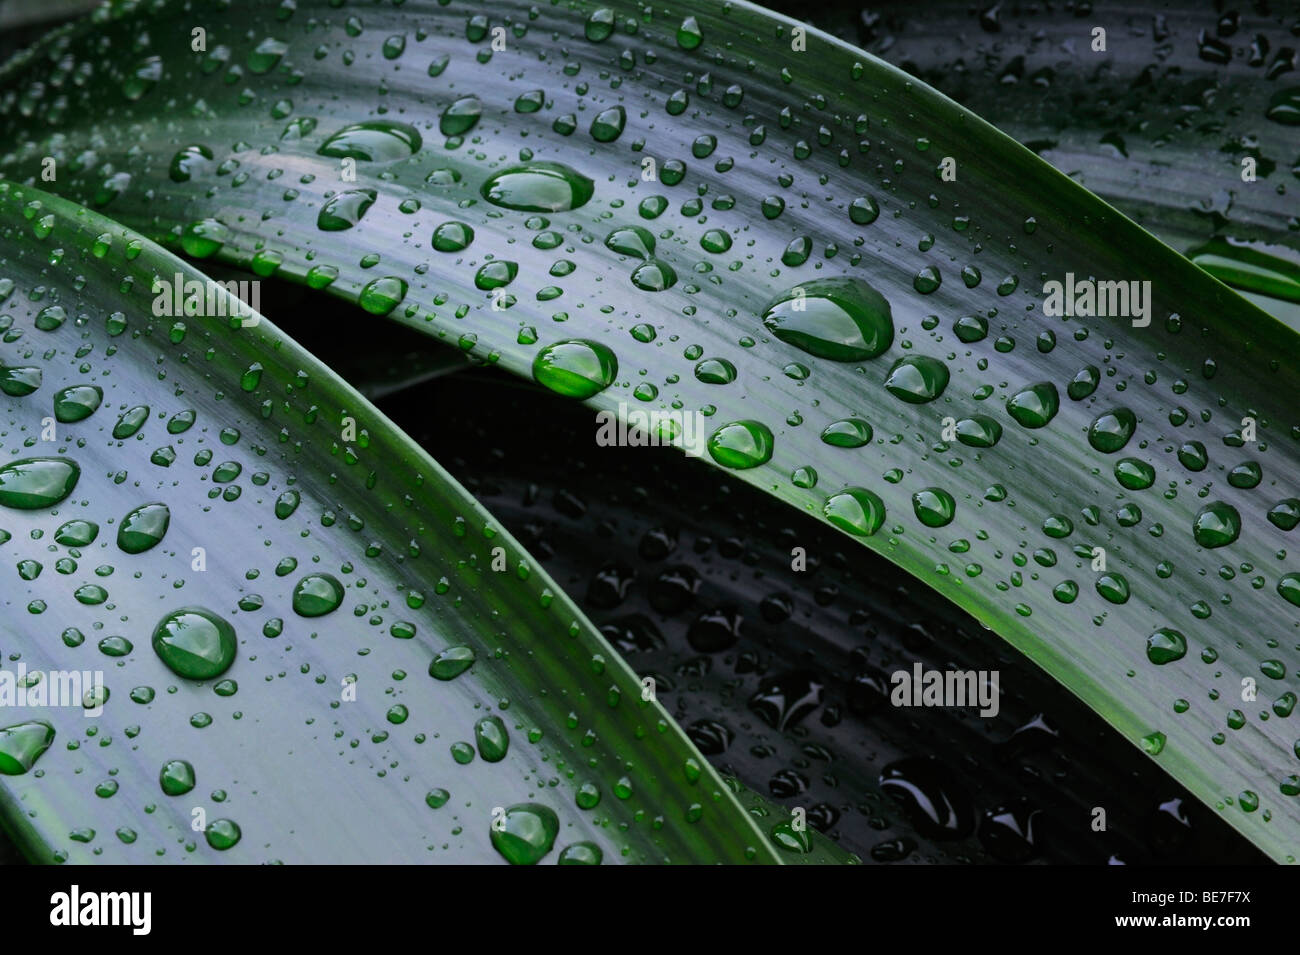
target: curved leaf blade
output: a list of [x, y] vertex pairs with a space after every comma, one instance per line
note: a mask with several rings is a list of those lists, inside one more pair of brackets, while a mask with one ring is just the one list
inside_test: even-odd
[[[184, 91], [165, 100], [155, 89], [125, 103], [132, 65], [103, 60], [85, 41], [89, 26], [52, 45], [64, 56], [6, 72], [5, 131], [29, 139], [2, 162], [9, 176], [34, 176], [44, 154], [63, 158], [73, 173], [57, 186], [201, 255], [310, 283], [338, 271], [328, 289], [521, 374], [532, 374], [540, 347], [587, 338], [618, 356], [622, 374], [591, 405], [626, 416], [645, 397], [653, 408], [717, 409], [709, 423], [765, 422], [774, 436], [771, 462], [739, 473], [792, 504], [817, 513], [851, 487], [865, 487], [881, 500], [883, 530], [866, 541], [1011, 640], [1275, 858], [1288, 858], [1300, 832], [1300, 810], [1280, 792], [1294, 769], [1293, 734], [1259, 707], [1248, 717], [1239, 702], [1243, 681], [1295, 669], [1285, 530], [1265, 516], [1296, 493], [1296, 426], [1285, 397], [1298, 391], [1295, 336], [1024, 149], [923, 84], [830, 38], [809, 34], [807, 51], [796, 51], [792, 23], [739, 2], [649, 14], [627, 3], [534, 9], [524, 4], [409, 4], [370, 11], [357, 23], [324, 4], [306, 4], [284, 22], [268, 11], [211, 12], [211, 35], [232, 38], [224, 55], [141, 49]], [[774, 297], [820, 278], [852, 275], [869, 283], [892, 306], [893, 346], [873, 361], [832, 362], [808, 354], [768, 333], [759, 317]], [[1123, 320], [1043, 318], [1041, 284], [1070, 274], [1152, 285], [1153, 320], [1139, 329]], [[485, 200], [489, 177], [521, 162], [560, 162], [594, 182], [595, 198], [571, 211], [501, 210]], [[1126, 406], [1136, 425], [1128, 450], [1155, 471], [1144, 492], [1122, 486], [1113, 474], [1116, 455], [1093, 449], [1084, 437], [1095, 420]], [[919, 405], [900, 400], [884, 388], [894, 361], [915, 352], [946, 366], [948, 384], [940, 398]], [[1242, 515], [1244, 534], [1223, 553], [1191, 539], [1204, 493]], [[1011, 410], [1017, 394], [1040, 381], [1056, 387], [1060, 407], [1050, 427], [1026, 429]], [[339, 191], [374, 190], [375, 198], [351, 230], [317, 228], [327, 204]], [[1004, 432], [996, 448], [974, 449], [944, 436], [946, 421], [992, 419]], [[1191, 653], [1171, 666], [1148, 662], [1147, 640], [1162, 627], [1190, 637]], [[826, 445], [818, 435], [828, 424], [863, 417], [875, 440], [855, 449]], [[458, 253], [430, 249], [437, 226], [465, 222], [474, 241]], [[214, 155], [172, 184], [168, 170], [179, 149], [204, 144]], [[726, 359], [740, 374], [725, 388], [694, 376], [699, 359]], [[1184, 465], [1178, 449], [1193, 440], [1212, 447], [1209, 481]], [[128, 49], [136, 20], [100, 15], [93, 29]], [[685, 178], [642, 180], [644, 158], [685, 164]], [[79, 66], [105, 81], [92, 90], [66, 89], [62, 73]], [[374, 130], [348, 128], [401, 117], [409, 130], [365, 144]], [[1231, 605], [1231, 629], [1267, 635], [1256, 646], [1224, 640], [1221, 620]], [[1079, 525], [1064, 544], [1041, 528], [1057, 512]], [[931, 488], [947, 491], [956, 513], [940, 532]], [[1238, 465], [1260, 465], [1263, 475], [1253, 488], [1226, 480]], [[1286, 711], [1285, 678], [1260, 683], [1278, 713]], [[1068, 398], [1073, 377], [1094, 368], [1100, 388]], [[1246, 450], [1234, 430], [1249, 417], [1261, 436]], [[938, 159], [956, 159], [955, 181], [936, 175]], [[356, 161], [356, 183], [344, 182], [345, 159]], [[638, 272], [651, 256], [671, 268]], [[977, 336], [954, 323], [974, 314]], [[1109, 570], [1091, 570], [1099, 546]]]
[[[529, 803], [546, 806], [560, 826], [548, 863], [574, 842], [593, 843], [608, 861], [772, 861], [773, 851], [715, 773], [602, 637], [509, 534], [379, 411], [256, 313], [240, 316], [229, 293], [163, 250], [64, 199], [0, 182], [0, 262], [6, 315], [2, 365], [38, 369], [39, 388], [2, 399], [0, 498], [5, 560], [19, 585], [5, 584], [0, 640], [31, 674], [100, 670], [109, 696], [93, 720], [77, 705], [5, 710], [53, 727], [54, 742], [25, 773], [0, 776], [5, 822], [37, 861], [501, 862], [491, 837], [494, 813]], [[228, 669], [201, 680], [173, 673], [152, 645], [159, 621], [181, 607], [200, 607], [232, 627], [238, 645]], [[35, 509], [18, 509], [13, 465], [33, 457], [78, 463], [81, 472], [69, 495]], [[210, 314], [158, 317], [154, 287], [178, 278], [212, 294]], [[75, 423], [51, 416], [63, 388], [88, 385], [103, 391], [97, 410]], [[243, 830], [238, 844], [221, 852], [190, 829], [199, 809], [208, 827], [230, 818]], [[430, 660], [449, 647], [470, 648], [475, 662], [455, 679], [433, 679]], [[160, 527], [126, 519], [142, 505], [158, 503], [170, 511], [160, 539], [139, 551], [137, 535]], [[172, 796], [161, 785], [161, 771], [172, 759], [189, 762], [197, 784]], [[142, 425], [128, 436], [119, 423], [147, 405]], [[600, 805], [579, 809], [576, 792], [584, 785]]]

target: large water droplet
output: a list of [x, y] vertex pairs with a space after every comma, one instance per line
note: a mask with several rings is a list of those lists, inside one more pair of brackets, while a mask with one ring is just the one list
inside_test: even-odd
[[932, 357], [916, 355], [902, 358], [893, 365], [884, 383], [886, 390], [903, 401], [914, 404], [924, 403], [935, 400], [942, 395], [949, 381], [949, 370], [941, 360]]
[[1091, 423], [1088, 433], [1089, 442], [1093, 448], [1103, 453], [1113, 453], [1123, 448], [1132, 436], [1136, 427], [1136, 416], [1130, 409], [1119, 407], [1100, 415]]
[[887, 765], [882, 772], [879, 781], [881, 789], [902, 805], [919, 832], [929, 838], [942, 840], [964, 838], [973, 830], [975, 822], [973, 808], [938, 761], [915, 758], [906, 758]]
[[49, 748], [55, 737], [55, 729], [49, 724], [42, 721], [31, 721], [0, 728], [0, 775], [21, 775], [30, 770], [40, 756]]
[[54, 506], [67, 497], [75, 487], [80, 475], [80, 468], [74, 461], [61, 458], [31, 458], [12, 462], [0, 468], [0, 506], [24, 510], [34, 510]]
[[496, 715], [481, 718], [475, 725], [475, 735], [478, 751], [481, 758], [488, 762], [498, 762], [506, 756], [509, 745], [509, 736], [504, 722]]
[[1168, 628], [1161, 628], [1150, 635], [1147, 639], [1146, 645], [1148, 658], [1153, 664], [1162, 665], [1181, 659], [1187, 653], [1187, 645], [1185, 637], [1179, 631]]
[[608, 143], [617, 140], [624, 130], [626, 122], [626, 114], [623, 107], [617, 105], [600, 111], [593, 120], [590, 130], [591, 137], [600, 143]]
[[622, 255], [634, 256], [643, 260], [649, 260], [653, 255], [656, 244], [654, 236], [649, 230], [639, 226], [625, 226], [610, 232], [605, 241], [606, 247]]
[[582, 399], [591, 397], [611, 385], [617, 377], [618, 365], [616, 356], [608, 347], [596, 342], [585, 340], [568, 340], [546, 346], [534, 359], [532, 369], [534, 380], [561, 395]]
[[166, 534], [170, 519], [169, 507], [161, 503], [152, 503], [134, 509], [123, 518], [117, 533], [117, 543], [120, 549], [129, 554], [138, 554], [148, 550], [158, 544]]
[[835, 526], [856, 536], [870, 536], [875, 534], [882, 525], [886, 513], [883, 501], [872, 491], [859, 487], [848, 487], [827, 499], [823, 507], [823, 515]]
[[54, 394], [54, 410], [56, 420], [61, 423], [74, 423], [85, 419], [95, 412], [102, 402], [102, 388], [92, 385], [73, 385], [60, 390]]
[[502, 821], [491, 826], [491, 841], [494, 848], [513, 865], [532, 865], [541, 860], [552, 848], [559, 829], [559, 821], [554, 811], [547, 807], [536, 803], [524, 803], [511, 806], [505, 810]]
[[377, 191], [373, 189], [362, 189], [340, 192], [329, 199], [318, 213], [317, 227], [323, 231], [341, 231], [349, 229], [357, 224], [377, 198]]
[[1241, 521], [1239, 513], [1232, 505], [1219, 501], [1214, 501], [1201, 508], [1194, 519], [1193, 526], [1193, 535], [1198, 545], [1207, 548], [1213, 548], [1225, 546], [1236, 541], [1241, 531]]
[[358, 304], [369, 313], [382, 316], [389, 314], [405, 297], [408, 286], [404, 279], [392, 275], [371, 280], [362, 290], [358, 299]]
[[769, 428], [760, 422], [751, 420], [742, 420], [723, 425], [710, 436], [707, 443], [709, 453], [716, 462], [730, 469], [749, 469], [766, 463], [772, 458], [774, 439]]
[[234, 629], [227, 621], [207, 610], [190, 606], [173, 612], [163, 618], [154, 630], [152, 641], [153, 648], [162, 661], [176, 674], [187, 679], [204, 680], [218, 676], [229, 668], [235, 659], [237, 642]]
[[1035, 429], [1046, 426], [1055, 416], [1059, 409], [1059, 395], [1055, 386], [1049, 382], [1038, 382], [1023, 389], [1007, 399], [1006, 408], [1012, 418], [1025, 428]]
[[343, 601], [344, 589], [341, 583], [330, 574], [317, 573], [305, 576], [296, 584], [292, 597], [292, 605], [295, 612], [304, 617], [318, 617], [336, 610]]
[[545, 212], [560, 212], [579, 208], [590, 200], [594, 191], [594, 182], [570, 167], [561, 163], [538, 161], [507, 168], [492, 175], [482, 186], [481, 195], [494, 205], [518, 211]]
[[937, 487], [929, 487], [921, 490], [913, 494], [912, 499], [915, 514], [920, 521], [928, 527], [936, 528], [944, 526], [951, 522], [955, 514], [955, 502], [951, 494], [945, 490]]
[[182, 795], [191, 791], [196, 783], [195, 773], [192, 765], [185, 760], [175, 759], [165, 763], [160, 772], [160, 785], [165, 794], [172, 796]]
[[440, 118], [439, 127], [442, 134], [449, 137], [462, 135], [470, 130], [479, 122], [483, 109], [481, 101], [476, 96], [469, 96], [458, 99], [449, 105]]
[[318, 150], [318, 154], [335, 158], [350, 158], [365, 161], [383, 162], [409, 158], [422, 147], [422, 138], [415, 128], [406, 124], [383, 120], [374, 120], [344, 127], [329, 137]]
[[475, 651], [467, 645], [449, 647], [438, 653], [431, 662], [429, 668], [429, 674], [435, 678], [444, 681], [452, 680], [468, 669], [475, 662]]
[[866, 360], [879, 356], [893, 343], [894, 329], [890, 307], [885, 298], [865, 281], [853, 278], [833, 278], [814, 280], [786, 291], [771, 301], [763, 311], [763, 324], [780, 340], [818, 357], [845, 362]]

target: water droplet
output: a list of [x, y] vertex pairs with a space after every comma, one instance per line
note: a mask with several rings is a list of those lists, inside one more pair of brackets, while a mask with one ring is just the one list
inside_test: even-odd
[[1285, 599], [1296, 606], [1300, 606], [1300, 573], [1289, 573], [1280, 579], [1277, 586], [1278, 593]]
[[74, 461], [61, 458], [31, 458], [12, 462], [0, 468], [0, 506], [24, 510], [35, 510], [54, 506], [67, 497], [75, 487], [80, 475], [80, 468]]
[[955, 428], [958, 440], [968, 446], [980, 448], [989, 448], [995, 446], [1001, 438], [1003, 431], [1002, 426], [992, 418], [982, 415], [977, 415], [957, 421]]
[[451, 680], [467, 670], [475, 662], [475, 653], [471, 647], [463, 645], [446, 648], [437, 654], [431, 662], [428, 673], [434, 678], [445, 681]]
[[1241, 531], [1241, 521], [1239, 513], [1233, 506], [1219, 501], [1215, 501], [1206, 505], [1199, 510], [1193, 522], [1193, 536], [1198, 545], [1207, 548], [1213, 548], [1225, 546], [1236, 541]]
[[220, 851], [230, 849], [238, 843], [242, 835], [240, 828], [234, 821], [227, 819], [217, 819], [210, 823], [205, 831], [206, 840], [211, 848]]
[[534, 803], [524, 803], [511, 806], [505, 810], [503, 824], [492, 825], [490, 829], [492, 846], [509, 862], [516, 865], [532, 865], [541, 860], [552, 848], [559, 829], [559, 821], [554, 811], [545, 806]]
[[148, 550], [158, 544], [166, 534], [170, 519], [170, 509], [163, 503], [152, 503], [134, 509], [123, 518], [117, 533], [117, 544], [120, 549], [129, 554], [138, 554]]
[[1131, 438], [1136, 428], [1136, 416], [1130, 409], [1120, 407], [1099, 415], [1090, 425], [1088, 433], [1088, 441], [1094, 449], [1103, 453], [1113, 453], [1123, 448]]
[[1096, 591], [1106, 600], [1115, 604], [1123, 604], [1130, 598], [1130, 589], [1126, 578], [1117, 573], [1107, 573], [1099, 577], [1096, 583]]
[[226, 671], [234, 661], [236, 653], [236, 636], [232, 625], [215, 614], [202, 608], [190, 607], [172, 612], [163, 618], [154, 630], [152, 641], [153, 648], [162, 661], [176, 674], [187, 679], [204, 680], [217, 676]]
[[640, 266], [632, 273], [631, 280], [634, 285], [641, 290], [655, 292], [663, 291], [671, 287], [676, 283], [677, 277], [675, 271], [665, 262], [656, 259], [645, 263]]
[[479, 720], [475, 726], [475, 737], [479, 754], [481, 758], [488, 762], [498, 762], [506, 756], [509, 745], [509, 737], [504, 722], [498, 717], [494, 715]]
[[727, 384], [735, 381], [737, 374], [734, 364], [724, 359], [715, 358], [701, 360], [695, 367], [695, 376], [699, 381], [710, 384]]
[[703, 38], [701, 29], [695, 17], [690, 15], [683, 20], [676, 33], [676, 40], [679, 47], [685, 50], [692, 50], [700, 46]]
[[192, 765], [184, 760], [176, 759], [166, 762], [160, 772], [160, 785], [163, 791], [169, 796], [183, 795], [191, 791], [196, 784], [195, 772]]
[[823, 514], [833, 525], [849, 533], [860, 536], [873, 536], [882, 525], [886, 513], [884, 503], [875, 493], [860, 487], [848, 487], [828, 498], [823, 507]]
[[1135, 458], [1123, 458], [1116, 464], [1114, 473], [1119, 483], [1130, 490], [1143, 490], [1152, 486], [1155, 479], [1155, 470], [1150, 464]]
[[835, 361], [861, 361], [877, 357], [891, 346], [894, 335], [894, 327], [889, 304], [882, 295], [864, 281], [852, 277], [814, 280], [786, 291], [771, 301], [764, 310], [762, 321], [776, 338], [815, 356]]
[[639, 226], [625, 226], [610, 232], [605, 241], [606, 247], [619, 254], [635, 257], [644, 260], [649, 260], [652, 256], [656, 245], [654, 236], [649, 230]]
[[1300, 125], [1300, 87], [1292, 87], [1284, 89], [1277, 90], [1270, 99], [1265, 115], [1269, 119], [1281, 124], [1292, 126]]
[[1040, 382], [1022, 389], [1007, 400], [1006, 408], [1011, 417], [1025, 428], [1034, 429], [1046, 426], [1055, 416], [1059, 409], [1059, 395], [1055, 386], [1049, 382]]
[[1154, 664], [1163, 665], [1183, 658], [1187, 651], [1187, 645], [1185, 637], [1179, 631], [1169, 628], [1162, 628], [1149, 635], [1146, 642], [1147, 657]]
[[616, 379], [618, 368], [617, 358], [609, 348], [597, 342], [579, 339], [559, 342], [545, 347], [535, 358], [532, 367], [533, 376], [536, 381], [559, 394], [580, 399], [590, 398], [611, 385]]
[[856, 224], [861, 225], [869, 224], [875, 221], [879, 215], [879, 208], [875, 198], [868, 196], [862, 196], [854, 199], [850, 205], [849, 212], [851, 221]]
[[134, 436], [148, 419], [150, 408], [144, 405], [133, 407], [122, 413], [113, 429], [112, 434], [115, 439], [122, 440]]
[[532, 162], [502, 170], [492, 175], [482, 186], [481, 195], [494, 205], [512, 210], [536, 212], [560, 212], [576, 209], [586, 204], [594, 193], [593, 181], [566, 165], [554, 162]]
[[608, 143], [617, 140], [625, 128], [626, 118], [624, 107], [617, 105], [603, 110], [596, 115], [590, 127], [590, 134], [597, 142]]
[[317, 226], [321, 231], [341, 231], [354, 228], [377, 198], [377, 191], [372, 188], [346, 191], [338, 193], [328, 200], [318, 213]]
[[920, 490], [912, 495], [914, 511], [918, 519], [928, 527], [936, 528], [944, 526], [951, 522], [955, 514], [955, 502], [951, 494], [941, 488], [931, 487]]
[[557, 860], [557, 865], [600, 865], [603, 858], [603, 851], [593, 842], [578, 842], [565, 847], [560, 854]]
[[383, 120], [374, 120], [344, 127], [329, 137], [316, 152], [320, 155], [336, 158], [349, 158], [365, 161], [383, 162], [409, 158], [421, 149], [423, 139], [415, 128], [406, 124]]
[[822, 432], [821, 439], [825, 444], [838, 447], [851, 448], [861, 447], [869, 443], [873, 437], [873, 430], [869, 422], [856, 418], [848, 418], [830, 423]]
[[724, 467], [735, 469], [746, 469], [763, 465], [772, 458], [774, 439], [769, 428], [760, 422], [751, 420], [743, 420], [726, 424], [715, 430], [708, 440], [708, 450], [713, 459]]
[[331, 575], [323, 573], [305, 575], [295, 586], [292, 598], [293, 609], [300, 615], [306, 617], [318, 617], [336, 610], [343, 601], [344, 589], [341, 583]]
[[0, 367], [0, 391], [11, 397], [23, 397], [32, 393], [40, 387], [43, 377], [42, 368], [33, 366], [21, 367]]
[[372, 280], [362, 289], [357, 302], [369, 313], [381, 316], [389, 314], [405, 297], [408, 286], [405, 280], [391, 275]]
[[92, 385], [77, 385], [64, 388], [54, 394], [54, 410], [56, 420], [61, 423], [74, 423], [85, 419], [95, 412], [102, 402], [102, 389]]
[[931, 294], [941, 286], [941, 275], [934, 266], [926, 266], [920, 270], [914, 278], [914, 289], [921, 294]]
[[468, 96], [458, 99], [450, 104], [440, 117], [439, 126], [440, 132], [445, 136], [451, 137], [463, 135], [475, 126], [479, 121], [483, 109], [481, 101], [476, 96]]
[[432, 237], [433, 248], [438, 252], [449, 253], [462, 251], [472, 243], [474, 236], [474, 231], [469, 225], [456, 221], [450, 221], [440, 224], [435, 230]]
[[897, 361], [891, 369], [884, 383], [885, 388], [896, 397], [908, 403], [919, 404], [933, 401], [942, 395], [949, 381], [949, 370], [943, 362], [936, 358], [918, 355], [905, 357]]
[[49, 748], [55, 737], [55, 730], [50, 724], [42, 721], [29, 721], [0, 728], [0, 775], [22, 775], [29, 771], [42, 754]]
[[946, 840], [963, 838], [973, 831], [975, 824], [974, 809], [944, 767], [934, 759], [906, 758], [889, 764], [882, 771], [879, 782], [881, 789], [902, 805], [912, 823], [921, 834], [929, 838]]

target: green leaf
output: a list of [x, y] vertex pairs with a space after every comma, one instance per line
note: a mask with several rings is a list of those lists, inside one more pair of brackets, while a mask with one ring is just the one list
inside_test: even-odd
[[[5, 380], [34, 386], [7, 390], [0, 434], [0, 552], [9, 572], [0, 636], [9, 662], [1, 690], [13, 693], [19, 663], [56, 693], [60, 674], [101, 672], [102, 696], [11, 710], [0, 726], [0, 800], [6, 825], [32, 859], [82, 862], [217, 861], [555, 861], [576, 843], [594, 846], [607, 861], [773, 861], [775, 852], [660, 704], [643, 700], [642, 683], [532, 558], [432, 460], [361, 396], [255, 312], [241, 315], [231, 294], [156, 246], [95, 214], [37, 190], [0, 183], [0, 272]], [[166, 315], [174, 288], [212, 295], [203, 315]], [[70, 387], [88, 396], [71, 416]], [[201, 808], [204, 834], [191, 830]]]
[[1242, 14], [1208, 5], [1176, 5], [1138, 17], [1098, 8], [1081, 17], [1075, 8], [994, 5], [981, 8], [958, 0], [938, 0], [921, 8], [899, 3], [876, 4], [865, 19], [858, 3], [825, 3], [809, 11], [790, 2], [771, 5], [848, 38], [931, 85], [1012, 136], [1183, 253], [1225, 234], [1241, 241], [1297, 249], [1295, 203], [1284, 199], [1300, 158], [1300, 127], [1273, 106], [1298, 86], [1293, 9], [1258, 6]]
[[[354, 13], [319, 2], [278, 10], [162, 11], [139, 48], [140, 14], [104, 15], [3, 76], [7, 176], [34, 179], [45, 155], [60, 163], [56, 187], [202, 257], [316, 286], [626, 419], [633, 409], [700, 411], [709, 425], [709, 459], [799, 508], [821, 514], [974, 614], [1062, 682], [1274, 858], [1289, 858], [1300, 834], [1300, 810], [1286, 793], [1296, 763], [1284, 679], [1297, 668], [1287, 516], [1297, 485], [1296, 336], [976, 116], [890, 66], [812, 31], [800, 52], [791, 22], [742, 3], [701, 3], [686, 20], [623, 3], [554, 7], [409, 4]], [[1044, 317], [1045, 283], [1072, 276], [1151, 284], [1149, 320]], [[196, 54], [169, 40], [202, 21], [214, 45]], [[1182, 659], [1157, 664], [1164, 630], [1181, 632], [1189, 647]], [[956, 180], [940, 176], [943, 158], [955, 159]], [[1246, 679], [1258, 683], [1259, 700], [1242, 698]], [[1248, 444], [1239, 433], [1248, 417], [1258, 432]], [[78, 68], [100, 82], [69, 85]]]

